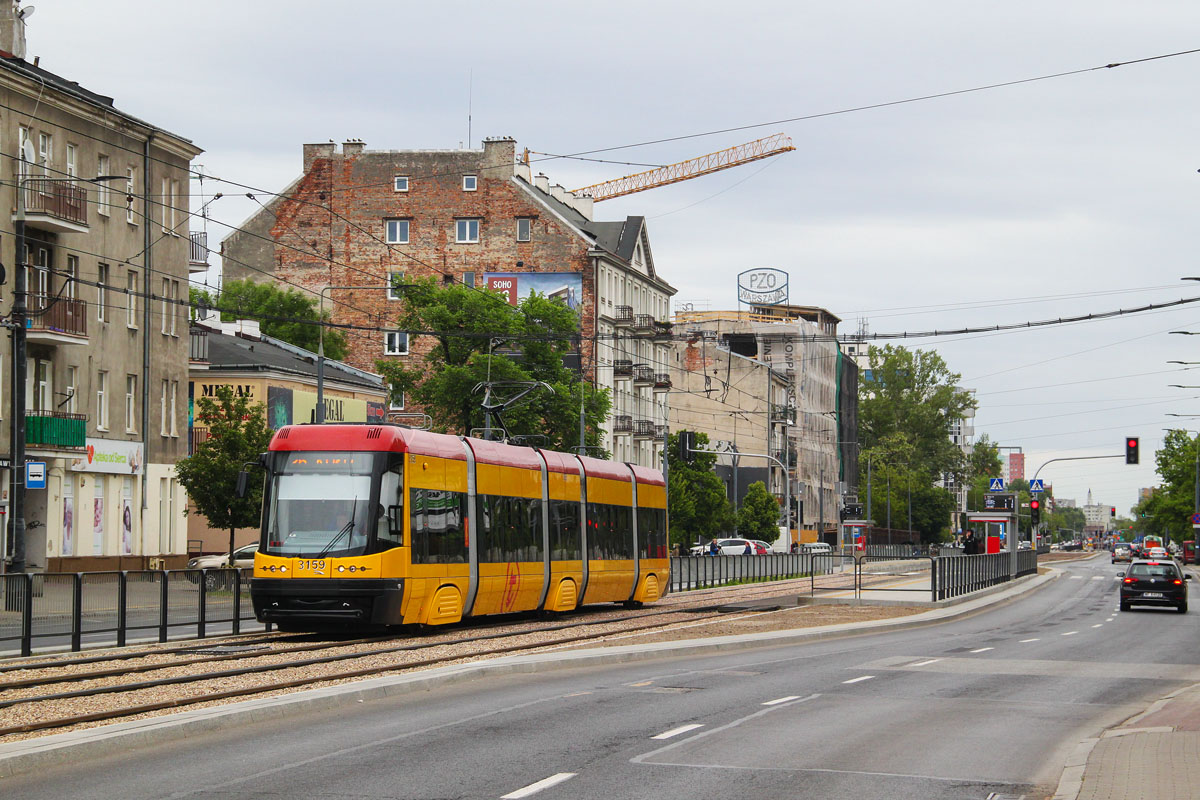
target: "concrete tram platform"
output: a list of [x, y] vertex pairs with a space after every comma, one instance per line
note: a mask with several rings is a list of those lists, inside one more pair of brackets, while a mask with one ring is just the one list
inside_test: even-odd
[[[335, 709], [347, 703], [386, 698], [474, 680], [489, 675], [536, 673], [577, 667], [650, 660], [666, 654], [677, 656], [733, 651], [773, 644], [787, 644], [917, 628], [976, 613], [994, 605], [1005, 603], [1037, 589], [1061, 575], [1058, 570], [1048, 570], [968, 596], [935, 604], [927, 611], [906, 617], [787, 630], [696, 639], [517, 655], [297, 692], [282, 696], [256, 699], [0, 744], [0, 779], [72, 760], [99, 757], [147, 744], [157, 744], [252, 721], [281, 718], [303, 711]], [[866, 603], [858, 598], [816, 598], [821, 603]], [[811, 599], [802, 595], [793, 601]]]

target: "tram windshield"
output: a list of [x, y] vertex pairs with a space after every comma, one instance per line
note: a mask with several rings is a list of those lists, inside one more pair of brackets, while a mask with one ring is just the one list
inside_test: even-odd
[[375, 473], [376, 455], [369, 453], [326, 453], [297, 452], [282, 454], [271, 482], [265, 553], [273, 555], [315, 557], [364, 553], [368, 543], [368, 533], [376, 520], [377, 513], [372, 496], [372, 478]]

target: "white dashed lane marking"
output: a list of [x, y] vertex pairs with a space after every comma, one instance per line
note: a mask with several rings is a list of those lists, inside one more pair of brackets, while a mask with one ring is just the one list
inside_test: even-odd
[[1065, 636], [1074, 635], [1078, 633], [1078, 631], [1069, 631], [1071, 632], [1066, 632], [1060, 635]]
[[925, 666], [936, 662], [942, 659], [934, 658], [912, 664], [909, 666], [914, 667]]
[[1020, 643], [1027, 643], [1039, 641], [1041, 640], [1038, 638], [1029, 638], [1031, 639], [1021, 640], [1020, 639]]
[[867, 675], [852, 679], [844, 681], [843, 680], [843, 684], [851, 684], [871, 679], [876, 676], [871, 675]]
[[559, 773], [532, 784], [523, 788], [502, 796], [500, 800], [518, 800], [532, 795], [545, 789], [563, 782], [575, 776], [577, 773]]
[[762, 703], [762, 705], [767, 706], [771, 706], [789, 702], [793, 700], [799, 699], [799, 696], [788, 696], [785, 697]]
[[969, 651], [972, 653], [981, 653], [995, 649], [992, 647], [984, 647]]
[[1076, 579], [1080, 580], [1084, 577], [1080, 575], [1073, 575], [1069, 577], [1071, 578], [1069, 579]]
[[1103, 623], [1100, 624], [1096, 624], [1092, 625], [1092, 628], [1101, 628]]
[[660, 740], [668, 739], [681, 734], [703, 727], [701, 724], [689, 724], [662, 733], [650, 738]]

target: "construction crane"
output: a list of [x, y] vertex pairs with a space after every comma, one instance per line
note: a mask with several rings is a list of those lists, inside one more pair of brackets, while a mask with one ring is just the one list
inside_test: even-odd
[[686, 180], [795, 150], [790, 138], [784, 133], [774, 135], [695, 158], [574, 190], [574, 194], [591, 196], [594, 203]]

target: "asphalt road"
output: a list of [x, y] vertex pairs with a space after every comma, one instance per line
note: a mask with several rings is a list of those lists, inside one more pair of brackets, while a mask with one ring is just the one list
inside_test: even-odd
[[1039, 591], [965, 619], [908, 631], [718, 654], [486, 679], [319, 713], [254, 723], [101, 760], [64, 765], [2, 780], [0, 794], [32, 800], [43, 798], [339, 798], [604, 798], [845, 798], [877, 800], [1043, 797], [1053, 794], [1065, 757], [1078, 740], [1119, 722], [1174, 689], [1200, 681], [1200, 613], [1178, 614], [1172, 610], [1118, 611], [1116, 567], [1104, 556], [1061, 566], [1067, 574]]

